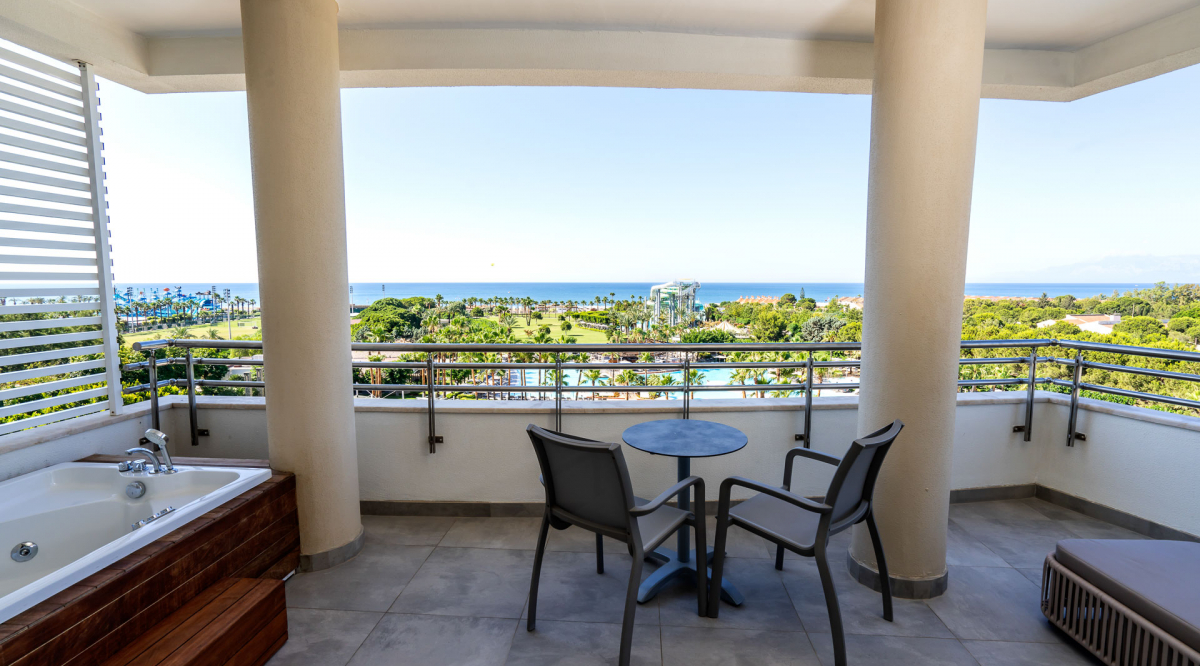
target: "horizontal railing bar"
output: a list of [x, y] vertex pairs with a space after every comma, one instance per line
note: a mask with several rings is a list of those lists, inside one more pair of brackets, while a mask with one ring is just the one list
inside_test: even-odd
[[[181, 386], [186, 385], [186, 380], [178, 379], [166, 379], [157, 382], [157, 387], [162, 388], [168, 386]], [[126, 394], [149, 390], [151, 384], [147, 383], [122, 388], [123, 394]], [[200, 384], [198, 379], [197, 384]]]
[[33, 152], [86, 162], [87, 156], [86, 151], [77, 150], [53, 144], [27, 139], [10, 134], [0, 133], [0, 144], [23, 149]]
[[94, 360], [38, 367], [27, 370], [16, 371], [5, 373], [0, 373], [0, 384], [39, 378], [49, 376], [82, 371], [99, 368], [105, 368], [107, 364], [105, 359]]
[[7, 220], [0, 220], [0, 229], [36, 233], [93, 236], [95, 232], [92, 228], [34, 222]]
[[86, 146], [86, 139], [83, 135], [74, 133], [57, 128], [46, 127], [7, 116], [0, 116], [0, 127], [22, 132], [52, 140], [70, 144], [82, 146]]
[[[90, 176], [90, 167], [50, 160], [39, 157], [27, 155], [4, 149], [0, 146], [0, 161], [72, 175], [81, 176]], [[3, 85], [0, 83], [0, 92], [3, 92]]]
[[97, 402], [34, 417], [30, 417], [0, 424], [0, 435], [6, 434], [49, 423], [106, 411], [108, 407], [105, 402]]
[[352, 345], [353, 351], [440, 352], [531, 352], [535, 353], [564, 352], [592, 352], [610, 354], [650, 352], [685, 352], [716, 353], [738, 351], [780, 352], [785, 351], [859, 351], [862, 343], [700, 343], [696, 344], [678, 343], [597, 343], [551, 344], [517, 343], [512, 344], [460, 343], [357, 343]]
[[31, 255], [18, 255], [0, 254], [0, 264], [11, 264], [57, 266], [96, 266], [98, 260], [94, 257], [74, 257]]
[[994, 386], [1028, 384], [1028, 378], [1005, 378], [1001, 379], [992, 379], [958, 380], [958, 386]]
[[1180, 380], [1200, 382], [1200, 375], [1159, 370], [1134, 366], [1125, 366], [1094, 362], [1088, 361], [1084, 361], [1082, 366], [1086, 369], [1096, 369], [1127, 373], [1166, 379], [1176, 379]]
[[49, 64], [29, 57], [11, 50], [6, 47], [0, 47], [4, 49], [0, 54], [0, 58], [11, 63], [72, 83], [78, 84], [81, 79], [80, 73], [74, 70], [70, 71], [57, 68]]
[[[40, 319], [4, 322], [0, 322], [0, 332], [9, 332], [55, 328], [98, 325], [102, 324], [102, 318], [98, 316], [90, 317], [75, 317], [51, 319]], [[0, 314], [6, 314], [1, 309]]]
[[[689, 368], [700, 369], [707, 369], [726, 368], [730, 369], [785, 368], [803, 368], [807, 367], [807, 362], [731, 362], [727, 363], [719, 362], [693, 362], [689, 364]], [[623, 367], [630, 364], [621, 364]], [[677, 363], [674, 365], [681, 366], [681, 364]], [[847, 367], [852, 367], [847, 364]]]
[[1039, 378], [1039, 382], [1043, 382], [1055, 386], [1070, 388], [1073, 386], [1072, 382], [1070, 380], [1066, 380], [1051, 378]]
[[0, 178], [11, 180], [67, 189], [85, 191], [89, 191], [89, 183], [42, 174], [11, 169], [0, 167]]
[[98, 302], [81, 302], [79, 303], [55, 303], [12, 305], [0, 306], [0, 316], [24, 314], [33, 314], [78, 311], [98, 311], [103, 306]]
[[59, 209], [34, 205], [25, 205], [0, 202], [0, 213], [4, 213], [33, 216], [88, 222], [92, 222], [92, 213]]
[[[187, 358], [179, 357], [156, 359], [155, 367], [160, 367], [185, 363]], [[149, 359], [141, 361], [122, 365], [121, 368], [124, 371], [137, 370], [144, 369], [149, 367]]]
[[248, 381], [242, 382], [236, 381], [214, 380], [196, 380], [195, 383], [198, 386], [207, 386], [233, 388], [265, 388], [265, 382], [257, 381]]
[[1056, 341], [1052, 339], [1034, 339], [1032, 340], [962, 340], [960, 346], [965, 349], [988, 349], [1011, 348], [1030, 348], [1054, 345]]
[[1081, 382], [1079, 385], [1081, 389], [1090, 390], [1098, 392], [1136, 399], [1158, 402], [1179, 406], [1200, 409], [1200, 401], [1196, 401], [1155, 394], [1151, 394]]
[[26, 402], [0, 408], [0, 417], [7, 417], [71, 403], [79, 402], [106, 395], [108, 390], [106, 385], [98, 388], [59, 396]]
[[0, 99], [0, 109], [12, 113], [77, 130], [84, 131], [87, 127], [82, 121], [51, 113], [43, 109], [20, 104], [8, 99]]
[[0, 185], [0, 195], [63, 204], [81, 206], [90, 206], [90, 197], [67, 193], [50, 192], [6, 185]]
[[[0, 349], [8, 349], [89, 340], [103, 338], [103, 330], [96, 330], [74, 333], [12, 338], [0, 340]], [[4, 357], [0, 357], [1, 362]]]
[[1105, 352], [1110, 353], [1195, 362], [1200, 362], [1200, 352], [1193, 352], [1143, 347], [1116, 345], [1107, 343], [1098, 343], [1068, 340], [1057, 341], [1058, 346], [1085, 351]]
[[36, 282], [45, 281], [96, 281], [99, 277], [99, 273], [47, 272], [4, 271], [0, 273], [0, 280]]
[[[0, 60], [0, 75], [63, 96], [73, 98], [81, 98], [81, 93], [78, 85], [71, 85], [60, 79], [47, 79], [10, 66]], [[9, 60], [7, 54], [1, 54], [0, 59]]]
[[0, 81], [0, 92], [20, 99], [77, 115], [82, 115], [82, 101], [74, 103], [46, 94], [39, 93], [4, 81]]
[[[4, 367], [67, 358], [75, 356], [82, 356], [102, 353], [104, 349], [102, 344], [78, 347], [20, 354], [14, 354], [0, 356], [0, 367]], [[38, 336], [42, 339], [50, 336]]]
[[17, 398], [40, 393], [47, 393], [89, 384], [103, 384], [106, 379], [105, 373], [95, 373], [97, 374], [86, 375], [53, 381], [27, 385], [10, 389], [0, 390], [0, 401], [5, 401]]
[[90, 243], [16, 238], [0, 237], [0, 247], [18, 247], [40, 249], [48, 249], [92, 252], [95, 251], [95, 243]]
[[1029, 357], [1012, 357], [1010, 358], [963, 358], [959, 360], [959, 365], [984, 365], [1011, 364], [1029, 363]]

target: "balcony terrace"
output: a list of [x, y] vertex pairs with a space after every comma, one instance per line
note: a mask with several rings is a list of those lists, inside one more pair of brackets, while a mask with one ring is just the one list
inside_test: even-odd
[[[732, 474], [775, 484], [793, 446], [842, 457], [861, 434], [900, 420], [905, 426], [882, 467], [872, 468], [853, 516], [878, 524], [888, 571], [862, 524], [832, 538], [833, 586], [841, 596], [849, 659], [840, 659], [813, 562], [787, 558], [779, 571], [764, 540], [733, 529], [727, 570], [747, 599], [714, 619], [697, 616], [689, 584], [668, 587], [638, 609], [633, 663], [1069, 664], [1095, 661], [1040, 615], [1080, 609], [1075, 619], [1109, 618], [1111, 609], [1047, 599], [1039, 567], [1060, 538], [1200, 541], [1200, 421], [1195, 397], [1117, 388], [1102, 378], [1126, 372], [1158, 382], [1197, 382], [1200, 353], [1051, 340], [960, 340], [980, 97], [1066, 102], [1200, 62], [1200, 9], [1194, 0], [990, 0], [895, 0], [822, 2], [436, 2], [274, 0], [168, 3], [134, 0], [44, 0], [0, 5], [0, 72], [0, 229], [4, 229], [0, 298], [50, 297], [59, 303], [2, 303], [4, 385], [0, 434], [0, 525], [13, 548], [0, 565], [0, 666], [149, 662], [165, 651], [180, 663], [365, 664], [587, 664], [616, 662], [624, 568], [635, 564], [617, 542], [605, 539], [608, 573], [596, 574], [593, 536], [573, 528], [552, 535], [543, 578], [541, 627], [522, 631], [533, 540], [547, 500], [525, 427], [534, 424], [609, 443], [646, 420], [686, 418], [727, 424], [745, 434], [750, 444], [728, 455], [696, 459], [692, 469], [712, 490]], [[561, 372], [619, 368], [618, 364], [564, 362], [556, 345], [481, 349], [452, 345], [352, 345], [345, 317], [348, 273], [341, 86], [582, 85], [872, 94], [862, 343], [739, 347], [794, 354], [743, 365], [786, 369], [803, 378], [771, 386], [778, 398], [694, 400], [689, 371], [737, 364], [706, 356], [740, 348], [657, 345], [655, 364], [683, 373], [679, 388], [605, 387], [604, 392], [655, 391], [675, 400], [564, 400], [595, 388], [563, 385]], [[140, 343], [161, 358], [123, 369], [118, 344], [97, 75], [149, 92], [246, 91], [263, 343]], [[521, 394], [516, 386], [444, 380], [447, 371], [507, 371], [509, 363], [456, 358], [471, 351], [534, 353], [554, 385], [523, 390], [536, 400], [447, 399]], [[652, 498], [679, 481], [688, 465], [630, 448], [626, 449], [630, 481], [622, 517], [636, 515], [631, 492]], [[834, 493], [827, 470], [804, 465], [790, 481], [791, 505], [835, 513], [810, 499]], [[1161, 632], [1143, 634], [1139, 663], [1200, 664], [1200, 655]], [[262, 364], [263, 382], [196, 379], [196, 367]], [[355, 369], [412, 369], [420, 384], [354, 384]], [[263, 353], [262, 361], [195, 358], [195, 350], [235, 346]], [[895, 622], [881, 621], [875, 585], [897, 591]], [[828, 368], [852, 369], [859, 381], [827, 384], [814, 378]], [[1015, 367], [1002, 377], [963, 379], [962, 367]], [[353, 350], [426, 356], [355, 363]], [[1158, 369], [1097, 360], [1097, 354], [1162, 361]], [[202, 396], [206, 388], [250, 388], [257, 396]], [[145, 386], [122, 386], [122, 369], [148, 373]], [[386, 400], [357, 394], [398, 390], [420, 399]], [[184, 379], [160, 379], [160, 368], [181, 364]], [[124, 393], [145, 391], [150, 400], [125, 406]], [[816, 351], [846, 352], [843, 360], [817, 361]]]

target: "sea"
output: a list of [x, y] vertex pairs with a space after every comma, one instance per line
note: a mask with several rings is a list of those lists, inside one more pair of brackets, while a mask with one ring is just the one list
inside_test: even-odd
[[[496, 283], [489, 282], [373, 283], [351, 283], [347, 296], [349, 302], [364, 306], [384, 297], [405, 298], [415, 296], [435, 297], [440, 294], [445, 301], [455, 301], [470, 297], [485, 299], [491, 297], [530, 297], [536, 300], [591, 302], [597, 297], [628, 299], [632, 297], [648, 297], [654, 282], [530, 282]], [[861, 296], [865, 290], [862, 283], [809, 282], [805, 283], [770, 283], [702, 282], [697, 292], [697, 302], [705, 304], [736, 300], [742, 297], [768, 296], [777, 297], [787, 293], [823, 301], [835, 296]], [[967, 283], [964, 295], [1004, 297], [1039, 297], [1044, 293], [1051, 297], [1068, 294], [1081, 298], [1151, 287], [1150, 283]], [[220, 294], [228, 289], [231, 295], [261, 302], [257, 283], [165, 283], [116, 283], [116, 287], [121, 294], [131, 287], [136, 297], [160, 294], [167, 288], [173, 295], [179, 287], [186, 294], [209, 291], [215, 286]]]

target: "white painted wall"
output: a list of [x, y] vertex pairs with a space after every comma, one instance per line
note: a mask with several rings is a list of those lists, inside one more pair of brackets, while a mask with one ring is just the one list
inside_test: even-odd
[[[959, 395], [951, 483], [953, 489], [1037, 483], [1194, 534], [1200, 534], [1200, 419], [1084, 399], [1078, 425], [1088, 440], [1066, 448], [1067, 397], [1039, 391], [1035, 408], [1033, 441], [1027, 443], [1011, 428], [1024, 422], [1023, 394], [972, 393]], [[446, 442], [429, 455], [423, 401], [357, 400], [356, 415], [361, 498], [370, 500], [541, 501], [536, 462], [523, 429], [528, 423], [553, 426], [552, 402], [439, 402], [437, 425]], [[736, 454], [693, 462], [693, 472], [706, 478], [712, 499], [722, 478], [735, 474], [775, 483], [781, 481], [783, 456], [803, 427], [802, 399], [693, 402], [693, 417], [730, 424], [747, 432], [751, 444]], [[0, 437], [0, 480], [95, 453], [118, 453], [133, 445], [150, 423], [147, 404], [130, 406], [121, 418], [100, 414]], [[212, 433], [195, 449], [188, 444], [188, 413], [181, 396], [163, 399], [162, 428], [170, 435], [174, 456], [266, 458], [266, 419], [261, 398], [202, 398], [198, 424]], [[626, 427], [641, 421], [678, 416], [678, 407], [659, 401], [614, 401], [565, 406], [564, 426], [568, 431], [617, 442]], [[838, 455], [844, 452], [855, 432], [857, 397], [816, 398], [813, 417], [814, 448]], [[653, 496], [674, 482], [676, 462], [625, 448], [637, 493]], [[794, 487], [803, 494], [820, 494], [829, 480], [829, 467], [798, 463]]]

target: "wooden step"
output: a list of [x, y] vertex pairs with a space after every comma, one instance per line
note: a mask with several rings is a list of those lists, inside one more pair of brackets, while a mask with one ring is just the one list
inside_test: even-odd
[[132, 639], [127, 645], [105, 662], [103, 666], [261, 666], [287, 641], [287, 622], [283, 581], [267, 579], [226, 578], [209, 588], [141, 635]]

